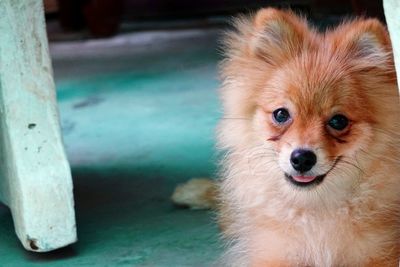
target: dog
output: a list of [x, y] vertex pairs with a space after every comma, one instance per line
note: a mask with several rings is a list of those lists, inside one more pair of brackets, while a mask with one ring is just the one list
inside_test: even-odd
[[265, 8], [250, 16], [239, 17], [234, 23], [235, 29], [227, 33], [224, 42], [225, 58], [221, 65], [223, 117], [218, 127], [218, 146], [224, 152], [219, 189], [219, 218], [228, 247], [218, 266], [285, 267], [373, 267], [398, 266], [400, 255], [400, 186], [399, 138], [400, 128], [399, 98], [389, 36], [385, 27], [376, 19], [356, 19], [346, 21], [334, 29], [321, 33], [311, 27], [305, 19], [291, 11]]

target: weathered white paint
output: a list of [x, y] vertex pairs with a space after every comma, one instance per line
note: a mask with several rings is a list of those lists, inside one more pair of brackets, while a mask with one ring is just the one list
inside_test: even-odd
[[[400, 76], [400, 0], [383, 0], [384, 11], [387, 24], [392, 44], [395, 64], [398, 81]], [[400, 261], [398, 266], [400, 267]]]
[[61, 138], [51, 63], [49, 57], [42, 2], [38, 0], [0, 0], [0, 144], [0, 198], [11, 210], [17, 235], [26, 249], [39, 252], [50, 251], [67, 245], [76, 241], [76, 229], [71, 175]]
[[385, 15], [392, 44], [393, 47], [394, 57], [396, 67], [397, 77], [400, 78], [400, 0], [384, 0], [383, 2]]

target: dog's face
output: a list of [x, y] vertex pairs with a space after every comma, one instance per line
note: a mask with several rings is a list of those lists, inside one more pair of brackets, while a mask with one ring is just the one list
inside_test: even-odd
[[[234, 134], [225, 132], [231, 142], [250, 143], [249, 131], [253, 131], [252, 139], [263, 142], [265, 149], [270, 149], [275, 153], [269, 153], [268, 159], [262, 159], [277, 166], [270, 167], [272, 173], [278, 174], [292, 186], [311, 189], [324, 182], [329, 176], [331, 182], [342, 177], [359, 178], [356, 173], [360, 174], [364, 169], [371, 146], [378, 147], [388, 140], [380, 133], [388, 130], [398, 112], [398, 100], [390, 44], [386, 30], [377, 20], [358, 20], [342, 25], [334, 31], [321, 34], [311, 30], [303, 20], [291, 13], [268, 9], [259, 12], [249, 25], [244, 22], [238, 23], [239, 32], [228, 40], [230, 60], [225, 65], [224, 72], [226, 83], [223, 93], [223, 97], [226, 117], [247, 118], [251, 123], [251, 128], [237, 127], [238, 132]], [[241, 135], [249, 139], [239, 140]]]
[[367, 94], [363, 92], [363, 87], [351, 73], [343, 69], [342, 62], [335, 62], [335, 59], [320, 53], [325, 51], [314, 51], [315, 54], [307, 53], [276, 69], [259, 93], [258, 106], [262, 119], [256, 122], [264, 125], [266, 142], [270, 143], [276, 152], [280, 168], [288, 181], [295, 185], [304, 187], [319, 184], [338, 164], [342, 165], [349, 162], [356, 152], [367, 150], [372, 134], [372, 129], [379, 119], [376, 114]]
[[346, 162], [348, 157], [352, 157], [356, 151], [367, 148], [373, 125], [376, 119], [367, 105], [368, 99], [356, 86], [350, 74], [346, 74], [339, 70], [341, 66], [333, 66], [331, 61], [324, 62], [325, 59], [317, 56], [307, 55], [308, 58], [295, 60], [273, 73], [270, 80], [266, 84], [264, 90], [260, 90], [261, 96], [258, 101], [259, 112], [261, 119], [255, 123], [264, 125], [266, 142], [271, 143], [276, 153], [279, 166], [287, 180], [295, 185], [304, 187], [318, 184], [339, 164]]

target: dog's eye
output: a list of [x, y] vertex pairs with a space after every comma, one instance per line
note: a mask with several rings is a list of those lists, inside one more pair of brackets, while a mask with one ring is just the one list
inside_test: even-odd
[[288, 110], [284, 108], [279, 108], [273, 112], [273, 117], [276, 123], [277, 122], [278, 124], [282, 124], [286, 122], [290, 119], [290, 115]]
[[339, 114], [338, 115], [334, 115], [328, 122], [328, 125], [335, 130], [340, 131], [344, 130], [347, 126], [348, 126], [349, 122], [348, 118], [343, 115]]

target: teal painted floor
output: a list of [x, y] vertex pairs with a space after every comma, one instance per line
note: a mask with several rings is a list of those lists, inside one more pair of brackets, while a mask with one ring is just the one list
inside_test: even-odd
[[218, 60], [217, 43], [218, 29], [128, 34], [107, 40], [55, 43], [51, 47], [64, 139], [73, 174], [79, 242], [67, 248], [48, 254], [37, 254], [25, 252], [14, 234], [11, 215], [7, 208], [0, 206], [0, 266], [209, 266], [222, 250], [218, 239], [218, 230], [212, 213], [207, 211], [192, 211], [173, 207], [169, 198], [176, 185], [193, 177], [213, 176], [216, 170], [214, 153], [214, 128], [220, 115], [216, 90], [218, 86], [216, 66]]

